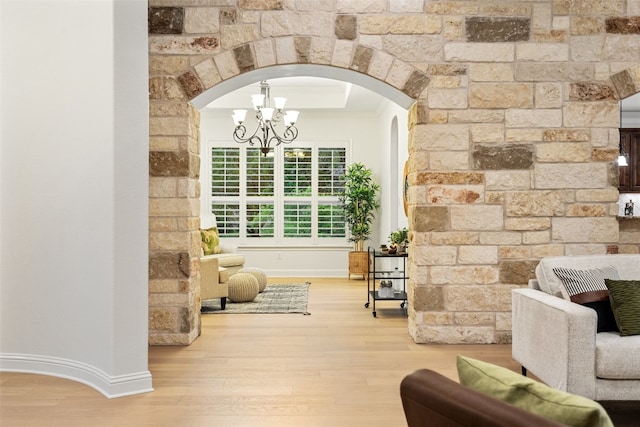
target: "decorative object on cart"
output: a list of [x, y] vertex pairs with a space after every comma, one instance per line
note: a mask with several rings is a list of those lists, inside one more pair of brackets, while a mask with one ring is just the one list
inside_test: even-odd
[[381, 246], [380, 244], [380, 251], [384, 253], [388, 252], [389, 249], [387, 245], [386, 244], [382, 244]]
[[393, 289], [393, 284], [391, 280], [381, 280], [380, 283], [379, 287], [378, 294], [380, 298], [392, 298], [394, 294]]
[[[233, 137], [234, 141], [238, 143], [248, 143], [252, 146], [257, 143], [260, 146], [262, 154], [266, 157], [271, 151], [271, 143], [275, 142], [275, 146], [282, 144], [288, 144], [294, 141], [298, 135], [298, 130], [295, 126], [299, 112], [297, 111], [284, 111], [284, 107], [287, 99], [282, 97], [273, 97], [273, 109], [270, 93], [270, 85], [265, 81], [260, 81], [260, 93], [251, 97], [256, 116], [257, 125], [253, 133], [247, 136], [247, 132], [244, 122], [247, 114], [247, 110], [241, 109], [234, 110], [233, 118], [235, 126]], [[282, 121], [285, 127], [281, 135], [277, 132], [276, 126]]]
[[633, 216], [634, 214], [634, 204], [633, 200], [629, 200], [625, 205], [624, 211], [624, 215], [627, 216]]
[[408, 228], [404, 227], [403, 228], [399, 228], [391, 233], [389, 237], [392, 247], [396, 247], [398, 252], [402, 253], [406, 252], [406, 248], [409, 242], [408, 237]]

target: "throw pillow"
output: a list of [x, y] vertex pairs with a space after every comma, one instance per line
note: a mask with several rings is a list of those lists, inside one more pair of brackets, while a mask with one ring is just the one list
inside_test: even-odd
[[219, 237], [217, 227], [213, 227], [204, 230], [200, 230], [203, 251], [205, 255], [217, 254], [222, 252], [219, 243]]
[[609, 294], [610, 302], [621, 336], [640, 335], [640, 281], [630, 280], [605, 280], [605, 283], [609, 290]]
[[457, 360], [457, 368], [461, 384], [481, 393], [501, 400], [527, 411], [569, 426], [600, 427], [613, 427], [613, 423], [601, 405], [590, 399], [558, 390], [502, 367], [470, 358], [458, 355]]
[[597, 312], [597, 332], [619, 331], [609, 300], [609, 292], [605, 283], [605, 279], [618, 279], [619, 277], [616, 269], [612, 266], [607, 267], [587, 270], [581, 270], [559, 267], [553, 268], [553, 272], [557, 275], [562, 284], [561, 290], [564, 297], [571, 301], [593, 309]]

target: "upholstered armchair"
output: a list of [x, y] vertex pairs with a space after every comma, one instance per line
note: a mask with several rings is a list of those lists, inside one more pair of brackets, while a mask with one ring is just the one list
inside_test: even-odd
[[220, 278], [219, 259], [214, 257], [204, 257], [200, 259], [201, 289], [201, 300], [220, 298], [221, 300], [221, 308], [224, 310], [226, 306], [226, 300], [228, 296], [228, 285], [225, 283], [221, 283]]

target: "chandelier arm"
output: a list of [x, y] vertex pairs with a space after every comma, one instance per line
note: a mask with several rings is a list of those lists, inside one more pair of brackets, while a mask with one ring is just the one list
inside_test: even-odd
[[293, 125], [286, 127], [282, 135], [278, 134], [272, 123], [269, 123], [269, 128], [270, 126], [273, 136], [269, 140], [269, 145], [273, 140], [277, 141], [275, 145], [279, 145], [283, 143], [288, 144], [292, 143], [298, 136], [298, 132], [297, 128]]
[[249, 145], [253, 146], [256, 140], [260, 143], [260, 138], [256, 135], [259, 129], [259, 125], [255, 130], [249, 137], [245, 138], [246, 132], [246, 127], [243, 125], [238, 125], [234, 130], [233, 134], [233, 138], [236, 143], [249, 143]]

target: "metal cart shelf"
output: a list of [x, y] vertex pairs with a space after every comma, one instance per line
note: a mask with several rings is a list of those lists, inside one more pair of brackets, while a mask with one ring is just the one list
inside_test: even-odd
[[[406, 285], [407, 275], [406, 270], [407, 252], [401, 253], [390, 254], [386, 252], [377, 251], [368, 247], [369, 267], [367, 278], [367, 302], [363, 305], [368, 309], [372, 300], [373, 301], [372, 312], [373, 317], [377, 317], [376, 308], [376, 301], [401, 301], [400, 308], [404, 309], [407, 300]], [[392, 279], [401, 281], [402, 285], [402, 291], [398, 293], [394, 293], [393, 296], [387, 296], [381, 297], [376, 287], [376, 282], [383, 279]], [[390, 274], [396, 270], [380, 270], [381, 258], [391, 259], [395, 259], [402, 260], [402, 262], [397, 261], [399, 276], [392, 277], [384, 274]]]

